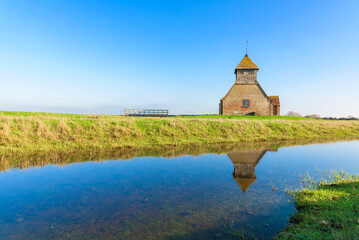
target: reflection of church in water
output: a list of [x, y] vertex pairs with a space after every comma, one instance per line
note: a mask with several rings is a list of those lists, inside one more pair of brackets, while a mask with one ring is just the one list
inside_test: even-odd
[[259, 162], [266, 153], [268, 151], [277, 151], [277, 149], [273, 150], [265, 149], [260, 150], [247, 150], [231, 152], [227, 154], [230, 159], [234, 165], [234, 169], [233, 176], [234, 179], [238, 184], [244, 193], [256, 180], [255, 168]]

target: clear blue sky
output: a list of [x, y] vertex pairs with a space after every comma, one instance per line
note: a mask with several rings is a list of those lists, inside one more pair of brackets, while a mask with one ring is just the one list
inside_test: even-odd
[[282, 115], [291, 110], [304, 114], [317, 113], [324, 116], [359, 116], [359, 1], [302, 0], [284, 1], [222, 1], [197, 1], [193, 0], [143, 1], [132, 0], [124, 1], [56, 0], [0, 0], [0, 109], [5, 110], [123, 114], [123, 108], [168, 108], [172, 114], [193, 114], [218, 113], [218, 103], [235, 81], [234, 69], [245, 54], [245, 41], [249, 41], [248, 54], [259, 67], [258, 80], [268, 95], [280, 95]]

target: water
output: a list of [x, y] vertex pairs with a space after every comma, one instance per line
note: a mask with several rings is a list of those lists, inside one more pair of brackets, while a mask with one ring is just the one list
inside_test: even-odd
[[[0, 173], [0, 239], [230, 239], [226, 230], [233, 223], [234, 228], [263, 239], [272, 237], [286, 225], [290, 216], [295, 210], [290, 198], [282, 190], [286, 188], [299, 188], [298, 175], [307, 173], [316, 174], [317, 170], [343, 170], [349, 173], [359, 173], [359, 141], [343, 142], [276, 148], [263, 146], [230, 148], [221, 154], [195, 152], [198, 156], [184, 155], [175, 151], [165, 153], [166, 156], [179, 155], [175, 157], [135, 157], [129, 160], [112, 160], [92, 162], [84, 162], [19, 169], [11, 168]], [[5, 170], [9, 163], [1, 162], [1, 168]], [[218, 148], [211, 151], [218, 152]]]

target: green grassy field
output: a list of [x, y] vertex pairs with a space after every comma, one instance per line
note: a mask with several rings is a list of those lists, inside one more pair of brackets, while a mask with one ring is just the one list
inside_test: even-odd
[[350, 176], [343, 173], [333, 173], [334, 178], [330, 181], [325, 183], [321, 183], [313, 188], [308, 188], [292, 193], [294, 198], [297, 211], [291, 218], [290, 224], [278, 235], [276, 239], [340, 239], [344, 240], [349, 239], [359, 239], [359, 176]]
[[[195, 118], [198, 119], [232, 119], [243, 120], [247, 119], [254, 120], [276, 120], [274, 119], [283, 120], [317, 120], [311, 118], [291, 116], [259, 116], [237, 115], [170, 115], [169, 118], [178, 118], [187, 119], [185, 118], [191, 119]], [[22, 117], [31, 116], [49, 116], [56, 117], [77, 118], [81, 118], [85, 116], [99, 116], [112, 118], [113, 117], [120, 117], [123, 115], [98, 115], [76, 114], [70, 114], [54, 113], [32, 112], [25, 112], [5, 111], [0, 111], [0, 115], [5, 116], [24, 116]]]
[[271, 141], [280, 141], [318, 139], [334, 139], [359, 138], [359, 121], [327, 121], [296, 117], [218, 116], [177, 116], [165, 118], [141, 118], [106, 115], [57, 114], [47, 113], [9, 112], [0, 112], [0, 154], [19, 152], [23, 153], [46, 152], [71, 152], [79, 150], [88, 151], [109, 150], [123, 148], [161, 146], [173, 146], [189, 144], [202, 144]]
[[179, 118], [187, 118], [206, 119], [225, 119], [248, 120], [311, 120], [311, 121], [315, 120], [319, 121], [317, 119], [313, 119], [304, 117], [288, 116], [257, 116], [239, 115], [182, 115], [178, 116], [174, 116], [174, 117]]

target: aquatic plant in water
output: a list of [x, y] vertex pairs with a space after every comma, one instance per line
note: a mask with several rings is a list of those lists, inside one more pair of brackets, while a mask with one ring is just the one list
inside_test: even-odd
[[255, 240], [257, 239], [253, 233], [251, 225], [246, 228], [249, 230], [241, 230], [236, 228], [235, 225], [234, 220], [232, 220], [232, 221], [227, 228], [226, 224], [224, 227], [225, 227], [228, 238], [226, 239], [235, 240]]

